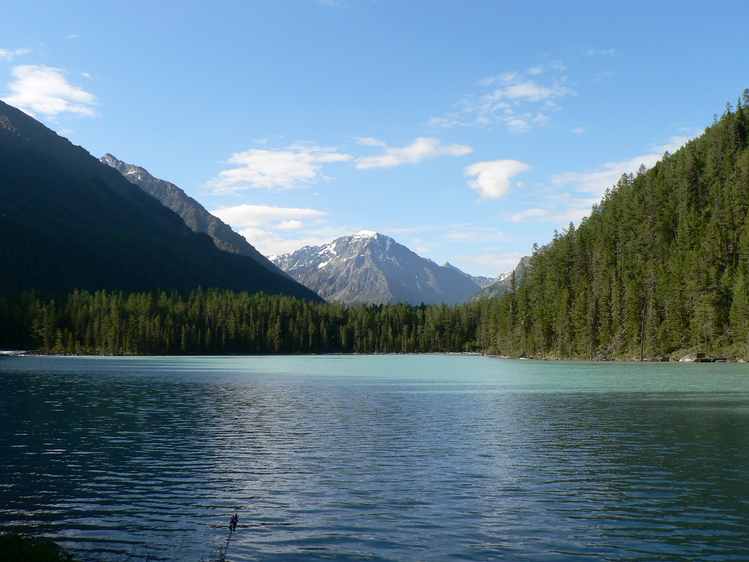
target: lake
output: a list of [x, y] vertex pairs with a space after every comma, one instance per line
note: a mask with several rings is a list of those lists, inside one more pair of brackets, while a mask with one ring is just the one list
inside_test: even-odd
[[188, 357], [178, 358], [0, 357], [0, 529], [50, 537], [84, 560], [210, 560], [227, 541], [231, 514], [239, 514], [238, 525], [228, 545], [227, 560], [457, 560], [732, 560], [749, 558], [749, 364], [713, 364], [515, 361], [468, 355], [392, 355], [380, 356]]

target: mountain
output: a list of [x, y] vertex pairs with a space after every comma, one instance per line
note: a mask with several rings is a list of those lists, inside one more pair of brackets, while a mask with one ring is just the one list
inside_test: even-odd
[[380, 304], [406, 302], [416, 305], [438, 303], [455, 304], [466, 300], [481, 287], [463, 273], [451, 267], [440, 266], [430, 260], [421, 257], [391, 238], [375, 232], [364, 230], [355, 235], [342, 237], [322, 246], [305, 247], [293, 253], [271, 257], [271, 261], [298, 281], [311, 289], [328, 301], [340, 301], [348, 304], [363, 303]]
[[210, 213], [198, 202], [189, 196], [179, 187], [169, 182], [154, 177], [144, 168], [129, 164], [119, 160], [111, 154], [107, 154], [99, 159], [103, 163], [112, 167], [121, 173], [126, 179], [154, 197], [181, 217], [189, 228], [195, 232], [208, 234], [212, 239], [217, 247], [225, 251], [247, 256], [274, 272], [285, 274], [258, 251], [242, 236], [234, 231], [226, 224]]
[[[490, 283], [486, 285], [479, 291], [470, 298], [471, 303], [477, 300], [501, 296], [514, 290], [514, 286], [519, 285], [526, 277], [529, 273], [532, 260], [532, 256], [524, 256], [513, 271], [501, 274]], [[542, 247], [539, 251], [544, 251], [546, 247]]]
[[484, 344], [497, 354], [532, 357], [646, 359], [663, 360], [679, 358], [688, 353], [717, 358], [749, 358], [749, 90], [745, 91], [735, 110], [729, 105], [724, 114], [702, 133], [673, 154], [666, 154], [651, 168], [622, 176], [584, 220], [556, 235], [551, 243], [533, 254], [521, 283], [501, 298], [476, 302], [490, 311], [493, 322], [486, 327]]
[[480, 288], [484, 288], [489, 286], [498, 281], [504, 274], [497, 278], [493, 278], [482, 276], [473, 276], [464, 272], [455, 266], [454, 266], [448, 262], [446, 262], [443, 267], [449, 268], [454, 270], [465, 276], [477, 284]]
[[475, 300], [501, 296], [511, 290], [511, 282], [513, 274], [517, 274], [517, 269], [512, 272], [502, 274], [495, 279], [494, 282], [481, 288], [482, 289], [473, 295], [470, 300], [475, 302]]
[[170, 290], [192, 290], [198, 287], [286, 294], [308, 299], [320, 300], [316, 294], [285, 276], [273, 272], [248, 257], [219, 250], [207, 235], [194, 233], [178, 215], [126, 179], [118, 172], [19, 110], [0, 101], [0, 261], [3, 273], [0, 277], [0, 292], [19, 291], [69, 292], [76, 288], [90, 290], [104, 289], [129, 291]]

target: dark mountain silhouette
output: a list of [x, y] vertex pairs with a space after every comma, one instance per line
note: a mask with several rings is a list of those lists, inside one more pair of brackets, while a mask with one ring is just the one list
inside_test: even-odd
[[217, 217], [208, 212], [200, 203], [186, 194], [181, 188], [170, 182], [156, 178], [143, 168], [123, 162], [110, 154], [106, 154], [100, 161], [118, 170], [126, 179], [157, 199], [164, 205], [178, 214], [189, 228], [195, 232], [208, 234], [219, 249], [250, 257], [275, 273], [286, 274], [273, 264], [245, 239]]
[[320, 299], [316, 294], [281, 274], [277, 274], [248, 257], [219, 250], [207, 235], [194, 233], [178, 215], [125, 179], [121, 174], [19, 110], [0, 101], [0, 261], [2, 268], [0, 291], [21, 291], [68, 292], [76, 288], [90, 290], [106, 289], [131, 291], [166, 290], [192, 290], [198, 287], [286, 294], [308, 299]]

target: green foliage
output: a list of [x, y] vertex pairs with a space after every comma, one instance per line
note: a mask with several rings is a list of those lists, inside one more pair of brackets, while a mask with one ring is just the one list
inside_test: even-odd
[[749, 259], [749, 138], [749, 114], [740, 103], [735, 111], [730, 109], [699, 138], [693, 140], [673, 155], [667, 155], [650, 170], [641, 168], [637, 175], [625, 175], [577, 228], [571, 227], [532, 257], [528, 273], [514, 293], [493, 304], [491, 317], [481, 317], [490, 324], [483, 328], [477, 344], [511, 356], [649, 359], [665, 358], [687, 349], [708, 354], [725, 354], [731, 357], [749, 357], [749, 290], [747, 286]]
[[472, 351], [479, 319], [473, 306], [462, 306], [358, 305], [348, 307], [342, 304], [314, 302], [281, 295], [238, 293], [213, 289], [185, 294], [174, 291], [141, 293], [73, 291], [64, 302], [38, 299], [29, 294], [21, 296], [29, 311], [22, 324], [30, 326], [31, 334], [39, 350], [56, 353], [121, 355], [184, 354], [280, 354], [355, 353], [412, 353]]

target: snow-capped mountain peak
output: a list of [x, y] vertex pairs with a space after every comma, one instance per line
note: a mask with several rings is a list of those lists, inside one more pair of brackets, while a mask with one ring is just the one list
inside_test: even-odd
[[453, 268], [440, 266], [428, 259], [421, 257], [389, 237], [371, 230], [362, 230], [356, 234], [339, 238], [321, 246], [307, 246], [295, 252], [270, 258], [275, 264], [298, 281], [330, 301], [340, 301], [350, 304], [361, 302], [377, 304], [407, 302], [412, 304], [431, 303], [442, 303], [453, 304], [466, 300], [481, 288], [469, 276]]

